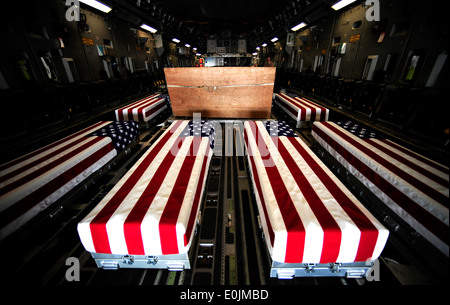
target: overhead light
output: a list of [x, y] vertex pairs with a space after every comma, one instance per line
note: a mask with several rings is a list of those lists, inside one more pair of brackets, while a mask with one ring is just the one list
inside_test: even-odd
[[267, 43], [263, 43], [262, 46], [262, 47], [266, 47], [267, 45]]
[[112, 8], [102, 3], [95, 0], [81, 0], [79, 1], [94, 8], [106, 13], [109, 13], [112, 9]]
[[332, 7], [334, 10], [338, 10], [356, 1], [357, 0], [342, 0], [338, 2], [333, 5]]
[[199, 53], [196, 53], [196, 56], [201, 56], [203, 54]]
[[192, 48], [194, 49], [192, 50], [197, 51], [197, 48], [195, 47]]
[[277, 39], [279, 38], [275, 37], [274, 38], [270, 40], [273, 42], [275, 42], [279, 40]]
[[255, 52], [251, 54], [254, 56], [257, 56], [258, 54], [259, 53]]
[[146, 24], [142, 24], [140, 27], [143, 29], [148, 31], [152, 33], [156, 33], [157, 31], [158, 30], [154, 28], [150, 26], [149, 26]]
[[189, 48], [190, 46], [190, 44], [185, 44], [185, 47]]
[[255, 48], [257, 49], [255, 50], [260, 51], [261, 48], [259, 46]]
[[291, 28], [292, 31], [296, 31], [306, 26], [307, 24], [303, 22]]
[[179, 43], [181, 41], [179, 39], [175, 38], [173, 38], [172, 41], [176, 43]]

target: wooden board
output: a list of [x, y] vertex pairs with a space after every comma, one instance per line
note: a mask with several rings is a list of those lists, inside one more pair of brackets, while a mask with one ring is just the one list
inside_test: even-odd
[[275, 67], [219, 67], [199, 68], [193, 67], [191, 68], [165, 68], [165, 74], [173, 115], [177, 117], [192, 117], [194, 113], [201, 113], [201, 117], [218, 118], [270, 118], [273, 91], [275, 76]]

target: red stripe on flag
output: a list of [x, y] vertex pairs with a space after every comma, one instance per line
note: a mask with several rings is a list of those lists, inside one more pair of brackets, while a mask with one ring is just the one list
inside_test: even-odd
[[197, 156], [201, 140], [201, 137], [194, 137], [189, 150], [194, 152], [186, 156], [180, 169], [179, 174], [174, 185], [159, 222], [160, 240], [162, 250], [162, 254], [174, 254], [178, 253], [178, 248], [176, 234], [176, 225], [181, 206], [186, 193], [188, 184], [191, 176], [193, 167]]
[[[138, 116], [140, 121], [144, 121], [144, 109], [149, 107], [162, 101], [164, 100], [162, 99], [157, 99], [150, 101], [147, 103], [141, 105], [137, 111], [138, 112]], [[155, 106], [155, 108], [157, 107], [159, 106]], [[165, 103], [160, 103], [163, 104]]]
[[84, 137], [80, 137], [79, 139], [72, 142], [52, 152], [21, 167], [1, 177], [0, 178], [0, 183], [5, 181], [26, 171], [33, 167], [38, 165], [55, 156], [73, 147], [86, 140], [88, 138]]
[[7, 185], [0, 190], [0, 196], [1, 196], [23, 185], [53, 169], [71, 158], [76, 155], [85, 150], [89, 147], [102, 140], [102, 137], [92, 137], [92, 139], [79, 147], [73, 150], [61, 157], [46, 165], [11, 183]]
[[448, 175], [450, 172], [449, 173], [449, 168], [437, 163], [433, 162], [426, 158], [407, 149], [389, 140], [379, 140], [381, 141], [385, 144], [390, 146], [402, 152], [403, 153], [408, 155], [431, 167]]
[[187, 246], [191, 238], [197, 216], [198, 210], [200, 203], [201, 199], [201, 195], [203, 191], [204, 185], [204, 180], [205, 174], [208, 169], [208, 160], [210, 151], [210, 147], [211, 146], [207, 145], [207, 149], [204, 157], [200, 174], [195, 195], [194, 197], [193, 204], [189, 218], [188, 224], [186, 230], [185, 238], [184, 242], [185, 246]]
[[150, 116], [162, 108], [166, 106], [166, 103], [162, 102], [156, 106], [152, 108], [147, 110], [144, 115], [146, 116], [144, 117], [148, 117]]
[[[305, 235], [305, 229], [298, 213], [292, 213], [296, 210], [288, 191], [282, 180], [282, 178], [276, 166], [265, 166], [268, 177], [285, 224], [287, 232], [287, 241], [285, 261], [287, 263], [293, 263], [302, 261], [304, 251]], [[253, 134], [256, 140], [257, 138], [263, 139], [255, 122], [249, 122]], [[268, 158], [271, 164], [275, 164], [265, 143], [259, 143], [258, 148], [261, 152], [261, 147], [265, 146], [265, 150], [268, 154]]]
[[346, 141], [350, 143], [358, 149], [377, 162], [396, 175], [406, 181], [432, 198], [444, 206], [448, 206], [448, 202], [449, 198], [432, 188], [428, 185], [419, 180], [413, 176], [407, 173], [400, 168], [383, 158], [378, 154], [349, 136], [347, 131], [341, 129], [334, 126], [328, 122], [324, 122], [323, 124]]
[[315, 107], [320, 109], [321, 111], [320, 117], [320, 121], [325, 121], [326, 119], [326, 113], [328, 109], [313, 102], [303, 97], [298, 97], [295, 99], [297, 99], [304, 102], [305, 103], [312, 105], [312, 107]]
[[448, 188], [449, 180], [445, 179], [438, 176], [419, 165], [394, 152], [376, 141], [371, 140], [366, 142], [370, 143], [373, 146], [382, 151], [389, 156], [393, 158], [402, 163], [410, 168], [440, 185]]
[[308, 107], [311, 111], [310, 121], [312, 122], [316, 120], [316, 115], [317, 110], [316, 107], [312, 106], [308, 103], [301, 99], [295, 98], [295, 100], [299, 102], [299, 104], [303, 105], [307, 110]]
[[118, 120], [123, 121], [124, 119], [124, 113], [127, 112], [128, 114], [128, 120], [133, 120], [132, 110], [142, 104], [151, 99], [155, 99], [157, 96], [158, 95], [153, 95], [151, 96], [150, 96], [134, 102], [128, 105], [116, 110], [118, 114], [119, 115]]
[[90, 132], [90, 130], [96, 129], [99, 125], [106, 123], [102, 121], [82, 130], [71, 135], [46, 146], [36, 150], [30, 153], [11, 161], [4, 164], [0, 166], [0, 171], [2, 171], [8, 168], [25, 161], [26, 160], [31, 158], [43, 152], [51, 149], [82, 134]]
[[125, 106], [121, 108], [117, 109], [117, 111], [122, 111], [128, 108], [141, 103], [147, 101], [148, 99], [152, 99], [157, 97], [157, 95], [152, 95], [148, 97], [146, 97], [144, 98], [131, 103], [126, 106]]
[[247, 149], [253, 175], [252, 176], [255, 183], [257, 192], [261, 202], [261, 204], [268, 228], [269, 238], [272, 247], [273, 249], [275, 236], [268, 214], [264, 197], [261, 187], [261, 185], [255, 162], [253, 156], [253, 152], [251, 147], [248, 142], [248, 136], [247, 131], [248, 130], [244, 129], [244, 140], [246, 144]]
[[117, 120], [122, 121], [124, 121], [124, 115], [122, 109], [118, 109], [116, 110], [117, 116]]
[[286, 95], [282, 94], [282, 96], [283, 98], [291, 103], [300, 109], [300, 121], [305, 121], [306, 119], [306, 110], [307, 110], [304, 106], [304, 105], [292, 98]]
[[373, 224], [348, 197], [325, 171], [305, 150], [294, 138], [288, 138], [296, 149], [303, 157], [313, 171], [326, 187], [338, 203], [352, 220], [361, 232], [361, 236], [355, 261], [366, 261], [367, 259], [372, 257], [378, 237], [378, 229]]
[[84, 160], [67, 170], [63, 173], [32, 193], [17, 202], [12, 206], [0, 213], [0, 223], [3, 227], [10, 223], [52, 194], [60, 188], [80, 174], [114, 149], [114, 145], [110, 142]]
[[[128, 120], [134, 120], [134, 119], [138, 121], [140, 119], [139, 115], [140, 117], [139, 107], [155, 100], [157, 98], [155, 97], [149, 97], [137, 102], [128, 108]], [[138, 109], [137, 113], [138, 117], [136, 118], [134, 118], [133, 114], [133, 110], [135, 109]]]
[[90, 229], [96, 253], [111, 253], [111, 251], [108, 236], [106, 229], [106, 224], [110, 218], [144, 173], [148, 167], [165, 144], [171, 137], [183, 121], [177, 121], [174, 125], [155, 145], [151, 151], [139, 165], [129, 178], [126, 181], [103, 208], [90, 223]]
[[[323, 246], [321, 256], [320, 263], [325, 263], [336, 262], [339, 254], [342, 234], [341, 230], [333, 217], [329, 212], [317, 194], [313, 187], [300, 169], [295, 161], [287, 150], [282, 141], [278, 140], [278, 149], [293, 178], [294, 178], [304, 197], [322, 227], [324, 234]], [[310, 162], [312, 159], [308, 153], [301, 146], [294, 137], [287, 137], [294, 146], [303, 158], [307, 161], [308, 165], [313, 166], [316, 164]]]
[[186, 138], [184, 137], [178, 137], [170, 150], [166, 155], [160, 165], [155, 172], [152, 178], [148, 183], [146, 188], [137, 201], [128, 215], [124, 223], [124, 233], [126, 244], [127, 244], [128, 254], [139, 255], [144, 255], [145, 253], [142, 239], [141, 228], [141, 223], [153, 201], [165, 178], [176, 156], [173, 152], [179, 150]]
[[293, 107], [293, 106], [286, 101], [281, 98], [281, 97], [277, 95], [276, 97], [281, 104], [292, 114], [294, 115], [297, 120], [298, 112]]
[[313, 131], [327, 143], [332, 148], [346, 160], [350, 165], [356, 169], [394, 202], [409, 214], [431, 232], [447, 244], [449, 239], [448, 226], [446, 225], [429, 212], [403, 193], [357, 158], [329, 135], [321, 129], [315, 125], [313, 125]]

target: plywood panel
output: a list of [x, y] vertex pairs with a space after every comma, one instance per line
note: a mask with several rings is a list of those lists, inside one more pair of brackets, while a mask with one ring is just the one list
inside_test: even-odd
[[173, 112], [174, 116], [182, 117], [186, 116], [191, 117], [195, 113], [201, 113], [201, 117], [228, 118], [269, 118], [271, 110], [272, 98], [275, 75], [275, 68], [271, 67], [213, 67], [209, 68], [165, 68], [165, 75]]

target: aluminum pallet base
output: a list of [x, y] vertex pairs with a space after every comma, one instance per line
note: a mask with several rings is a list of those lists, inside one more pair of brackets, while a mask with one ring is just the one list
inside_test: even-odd
[[98, 268], [102, 268], [108, 270], [116, 270], [120, 268], [147, 269], [166, 269], [170, 271], [180, 271], [191, 268], [188, 253], [172, 255], [158, 255], [154, 256], [140, 255], [117, 255], [109, 254], [91, 253], [96, 263]]
[[269, 277], [281, 279], [292, 279], [295, 277], [334, 277], [357, 278], [361, 278], [368, 274], [374, 265], [374, 261], [347, 263], [311, 264], [298, 263], [294, 264], [282, 263], [273, 261]]

